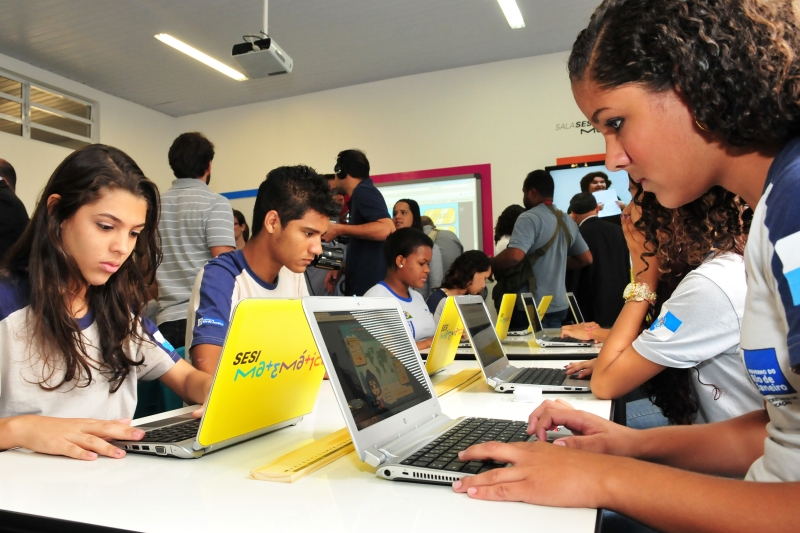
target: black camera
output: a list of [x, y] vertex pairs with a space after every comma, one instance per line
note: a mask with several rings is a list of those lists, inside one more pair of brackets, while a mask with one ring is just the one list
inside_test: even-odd
[[321, 254], [317, 255], [310, 265], [320, 269], [335, 270], [341, 270], [344, 257], [344, 250], [335, 246], [336, 240], [335, 240], [330, 243], [323, 244]]

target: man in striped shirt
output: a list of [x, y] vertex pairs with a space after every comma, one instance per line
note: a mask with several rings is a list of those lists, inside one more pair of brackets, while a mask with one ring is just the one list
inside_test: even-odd
[[159, 223], [163, 260], [156, 274], [158, 289], [158, 304], [157, 325], [164, 336], [175, 348], [184, 347], [188, 304], [195, 278], [204, 265], [212, 258], [235, 249], [232, 208], [227, 199], [211, 191], [208, 186], [211, 175], [211, 165], [214, 155], [214, 145], [200, 133], [193, 132], [182, 134], [175, 139], [169, 151], [169, 163], [177, 179], [173, 181], [172, 187], [161, 196], [161, 217]]

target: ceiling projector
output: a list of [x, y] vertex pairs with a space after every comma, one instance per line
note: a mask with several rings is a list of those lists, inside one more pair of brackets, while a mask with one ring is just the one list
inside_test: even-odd
[[291, 73], [293, 68], [293, 61], [276, 42], [268, 36], [260, 39], [254, 39], [233, 45], [232, 56], [241, 66], [249, 78], [253, 79], [282, 74]]

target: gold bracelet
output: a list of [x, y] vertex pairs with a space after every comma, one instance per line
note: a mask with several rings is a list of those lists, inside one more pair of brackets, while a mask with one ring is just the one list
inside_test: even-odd
[[655, 304], [656, 300], [656, 293], [651, 291], [648, 284], [639, 282], [632, 282], [627, 285], [623, 293], [623, 297], [626, 302], [635, 301], [646, 301], [651, 305]]

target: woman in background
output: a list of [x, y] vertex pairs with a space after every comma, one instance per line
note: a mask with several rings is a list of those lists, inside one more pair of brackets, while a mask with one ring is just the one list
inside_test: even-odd
[[[401, 199], [393, 206], [393, 220], [396, 229], [406, 228], [411, 227], [420, 231], [424, 232], [421, 216], [421, 212], [418, 203], [412, 199]], [[424, 286], [420, 287], [418, 292], [427, 300], [432, 288], [439, 287], [442, 281], [444, 272], [442, 258], [440, 248], [434, 243], [432, 249], [432, 258], [429, 265], [430, 271], [427, 281]]]
[[249, 239], [250, 231], [243, 213], [237, 210], [233, 210], [234, 220], [234, 235], [236, 242], [236, 249], [239, 250], [243, 249], [245, 244]]
[[434, 322], [437, 325], [443, 311], [445, 301], [448, 296], [477, 295], [483, 291], [486, 285], [486, 281], [491, 275], [491, 261], [486, 254], [478, 250], [466, 251], [456, 259], [447, 273], [441, 287], [433, 290], [427, 301], [428, 310], [433, 310]]

